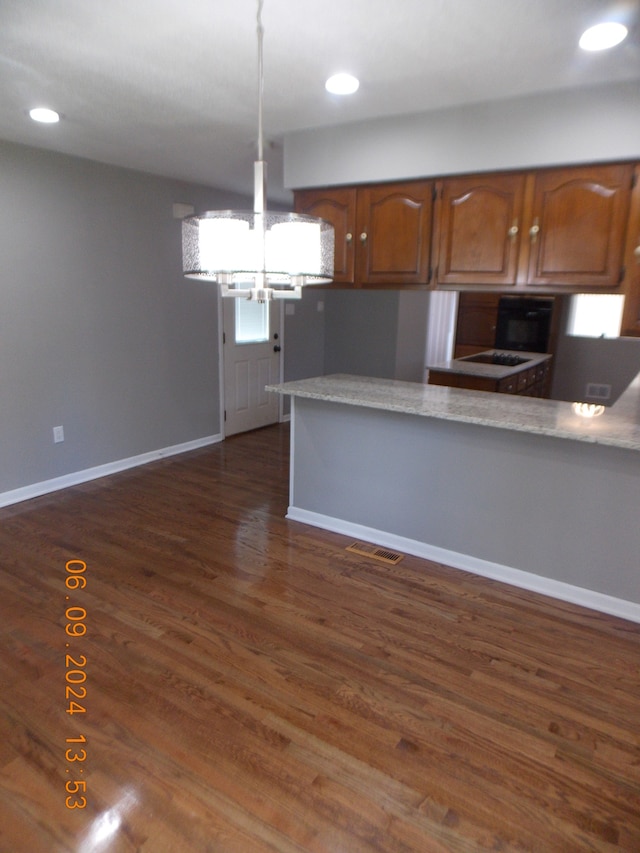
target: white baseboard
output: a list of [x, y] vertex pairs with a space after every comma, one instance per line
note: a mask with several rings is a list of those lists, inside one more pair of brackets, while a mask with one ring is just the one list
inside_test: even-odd
[[640, 604], [628, 601], [506, 566], [475, 558], [469, 555], [447, 550], [418, 541], [293, 506], [288, 507], [287, 518], [388, 548], [406, 553], [531, 591], [635, 622], [640, 624]]
[[0, 494], [0, 508], [89, 481], [103, 477], [168, 457], [204, 447], [222, 441], [224, 436], [217, 434], [157, 450], [83, 470], [9, 491]]

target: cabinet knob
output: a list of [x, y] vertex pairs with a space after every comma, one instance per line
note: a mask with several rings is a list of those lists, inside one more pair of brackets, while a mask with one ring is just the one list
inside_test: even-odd
[[365, 243], [367, 240], [367, 234], [366, 232], [362, 232], [360, 235], [360, 239], [361, 243]]
[[539, 220], [537, 216], [533, 221], [533, 225], [531, 227], [529, 231], [532, 243], [536, 242], [538, 234], [540, 231]]
[[508, 235], [511, 240], [514, 241], [519, 231], [518, 222], [516, 218], [512, 225], [508, 230]]
[[353, 238], [353, 236], [351, 232], [347, 232], [345, 236], [346, 243], [349, 244], [352, 242]]
[[636, 246], [633, 253], [636, 260], [640, 263], [640, 245]]

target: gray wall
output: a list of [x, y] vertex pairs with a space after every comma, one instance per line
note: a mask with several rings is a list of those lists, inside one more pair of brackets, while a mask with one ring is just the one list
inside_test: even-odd
[[425, 291], [418, 291], [403, 290], [398, 292], [398, 317], [396, 341], [396, 356], [394, 378], [399, 380], [419, 382], [423, 382], [425, 378], [425, 359], [429, 310], [431, 294]]
[[424, 380], [427, 327], [430, 295], [428, 291], [394, 290], [366, 290], [344, 291], [336, 290], [327, 293], [324, 373], [346, 373], [419, 382]]
[[[475, 561], [479, 560], [600, 593], [640, 605], [640, 587], [638, 580], [640, 471], [637, 451], [601, 445], [309, 399], [295, 399], [295, 438], [290, 516], [386, 546], [445, 560], [447, 564], [486, 574]], [[493, 575], [518, 584], [519, 578], [499, 572]], [[396, 543], [392, 537], [402, 537], [407, 541]], [[446, 549], [436, 557], [432, 549]], [[367, 532], [355, 529], [362, 524]]]
[[608, 160], [640, 158], [640, 87], [634, 82], [570, 90], [459, 107], [450, 109], [290, 133], [284, 140], [285, 185], [296, 188], [338, 184], [349, 184], [462, 173]]
[[[87, 469], [216, 435], [220, 432], [217, 295], [215, 286], [183, 278], [181, 270], [180, 223], [171, 214], [174, 202], [191, 203], [197, 208], [249, 206], [247, 199], [219, 191], [9, 143], [0, 143], [0, 192], [4, 202], [0, 217], [0, 494]], [[424, 329], [414, 309], [416, 302], [426, 303], [428, 295], [387, 291], [354, 293], [308, 288], [300, 302], [285, 303], [284, 377], [288, 380], [330, 372], [362, 373], [420, 380]], [[62, 424], [66, 441], [54, 445], [51, 428]]]
[[326, 302], [325, 353], [324, 373], [339, 373], [394, 378], [396, 367], [396, 350], [398, 319], [398, 291], [347, 291], [337, 290], [329, 292]]
[[[554, 358], [555, 362], [552, 391], [551, 395], [553, 399], [580, 402], [604, 402], [611, 406], [627, 388], [640, 370], [640, 339], [630, 338], [607, 339], [565, 336], [560, 336]], [[611, 398], [605, 401], [586, 395], [587, 383], [606, 384], [611, 385]]]
[[[571, 298], [565, 297], [560, 300], [559, 334], [554, 353], [554, 367], [551, 394], [552, 399], [574, 402], [603, 402], [611, 406], [627, 388], [640, 370], [640, 338], [621, 338], [611, 339], [578, 337], [565, 334], [571, 307]], [[611, 385], [611, 397], [605, 401], [593, 398], [586, 394], [586, 387], [590, 383]]]
[[303, 288], [301, 301], [285, 301], [284, 376], [286, 381], [300, 379], [320, 375], [324, 372], [325, 344], [325, 314], [327, 295], [325, 290], [315, 287]]
[[[285, 302], [284, 333], [284, 380], [288, 381], [320, 375], [324, 374], [325, 342], [325, 311], [327, 294], [325, 290], [315, 287], [303, 288], [301, 301], [292, 300]], [[283, 414], [288, 415], [290, 411], [290, 397], [283, 397]]]
[[[0, 259], [0, 493], [66, 474], [219, 433], [217, 300], [214, 286], [188, 280], [182, 277], [180, 223], [172, 217], [173, 202], [186, 202], [199, 207], [246, 206], [246, 199], [183, 183], [7, 143], [0, 143]], [[64, 425], [65, 442], [53, 445], [51, 427]]]
[[[304, 289], [302, 301], [287, 304], [285, 310], [285, 352], [284, 375], [286, 381], [331, 373], [346, 373], [422, 382], [424, 378], [427, 323], [430, 295], [427, 291], [324, 290], [312, 287]], [[290, 399], [285, 396], [284, 405], [285, 415], [290, 411]]]

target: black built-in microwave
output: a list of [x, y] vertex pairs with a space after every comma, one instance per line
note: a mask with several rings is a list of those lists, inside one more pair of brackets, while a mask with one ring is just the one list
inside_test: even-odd
[[495, 349], [536, 352], [547, 352], [553, 307], [553, 298], [544, 298], [504, 296], [499, 301], [495, 345]]

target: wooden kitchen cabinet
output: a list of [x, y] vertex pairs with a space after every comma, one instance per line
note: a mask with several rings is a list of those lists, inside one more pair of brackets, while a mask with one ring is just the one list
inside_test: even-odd
[[333, 224], [335, 229], [336, 253], [334, 283], [370, 287], [383, 287], [409, 285], [428, 285], [430, 276], [430, 258], [433, 200], [433, 181], [411, 181], [409, 182], [348, 188], [296, 191], [296, 212], [323, 217]]
[[463, 292], [459, 295], [456, 326], [454, 358], [460, 358], [490, 349], [495, 346], [495, 342], [498, 308], [500, 294], [488, 293]]
[[436, 277], [439, 285], [459, 285], [509, 287], [516, 284], [519, 241], [519, 230], [521, 226], [525, 184], [525, 175], [521, 173], [466, 176], [446, 179], [437, 183], [437, 217], [438, 263]]
[[612, 290], [619, 288], [623, 278], [623, 255], [633, 170], [631, 165], [605, 165], [540, 171], [535, 173], [526, 215], [528, 263], [521, 265], [521, 280], [528, 285], [558, 288]]
[[521, 292], [542, 291], [546, 292], [619, 291], [623, 281], [623, 257], [634, 167], [630, 163], [541, 170], [527, 173], [499, 174], [444, 179], [437, 184], [437, 232], [436, 286], [446, 289], [475, 289]]
[[355, 272], [354, 236], [356, 229], [356, 189], [344, 187], [325, 190], [314, 190], [296, 191], [295, 196], [295, 212], [325, 219], [334, 226], [335, 238], [334, 283], [353, 284]]
[[428, 284], [430, 276], [430, 255], [434, 185], [432, 181], [423, 181], [367, 187], [358, 191], [357, 210], [356, 277], [363, 285], [410, 284]]
[[463, 389], [542, 398], [548, 398], [550, 391], [552, 357], [547, 355], [544, 359], [530, 368], [520, 366], [516, 367], [501, 378], [470, 374], [463, 366], [456, 370], [447, 370], [429, 369], [428, 383], [432, 385], [438, 385]]
[[640, 336], [640, 165], [636, 165], [634, 172], [634, 182], [628, 226], [625, 254], [625, 264], [626, 272], [624, 285], [625, 301], [621, 334], [627, 336]]

